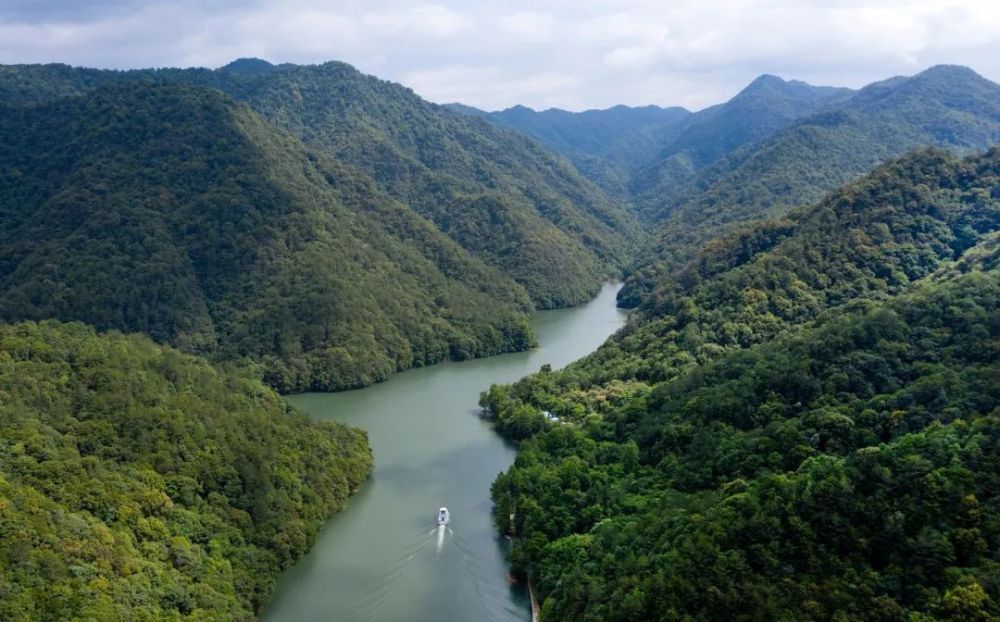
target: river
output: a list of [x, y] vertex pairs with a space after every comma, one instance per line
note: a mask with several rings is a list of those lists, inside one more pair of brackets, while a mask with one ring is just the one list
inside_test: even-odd
[[[344, 510], [323, 527], [312, 550], [281, 576], [275, 596], [261, 617], [264, 622], [419, 622], [442, 619], [451, 622], [507, 622], [531, 620], [528, 599], [523, 586], [508, 584], [504, 542], [492, 526], [489, 488], [496, 475], [510, 466], [516, 452], [479, 417], [478, 394], [492, 383], [514, 381], [548, 363], [556, 369], [591, 352], [625, 322], [625, 313], [614, 306], [618, 285], [608, 285], [589, 303], [576, 308], [536, 313], [532, 323], [540, 346], [532, 351], [456, 363], [446, 363], [401, 373], [380, 384], [349, 392], [300, 394], [288, 399], [314, 419], [332, 419], [368, 430], [375, 461], [374, 474]], [[452, 517], [447, 530], [438, 530], [434, 521], [440, 506], [448, 506]]]

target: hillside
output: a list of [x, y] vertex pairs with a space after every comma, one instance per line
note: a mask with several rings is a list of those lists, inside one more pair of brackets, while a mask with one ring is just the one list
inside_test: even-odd
[[363, 172], [309, 149], [217, 91], [191, 86], [138, 83], [109, 86], [48, 104], [0, 110], [5, 139], [0, 146], [0, 288], [0, 318], [80, 320], [98, 328], [145, 332], [159, 341], [220, 359], [249, 357], [259, 363], [267, 380], [280, 390], [335, 389], [366, 385], [413, 366], [524, 349], [533, 342], [525, 313], [532, 307], [522, 287], [468, 254], [426, 220], [378, 190]]
[[627, 304], [636, 305], [663, 274], [663, 267], [675, 267], [686, 260], [699, 244], [738, 224], [782, 216], [796, 207], [818, 201], [826, 192], [869, 171], [874, 165], [911, 149], [930, 145], [963, 151], [980, 150], [1000, 143], [1000, 87], [963, 67], [937, 66], [910, 78], [897, 78], [870, 85], [844, 101], [838, 101], [763, 140], [732, 152], [691, 180], [645, 200], [663, 220], [633, 267], [635, 274], [627, 283], [620, 299]]
[[575, 113], [557, 109], [538, 112], [520, 105], [490, 114], [452, 103], [453, 110], [488, 119], [496, 125], [514, 129], [532, 136], [550, 148], [566, 156], [586, 176], [612, 195], [632, 204], [642, 220], [652, 224], [663, 218], [661, 211], [662, 195], [670, 196], [676, 188], [739, 147], [757, 142], [788, 126], [795, 120], [852, 94], [849, 89], [812, 86], [800, 81], [786, 81], [773, 75], [762, 75], [727, 102], [693, 113], [678, 107], [663, 108], [656, 106], [635, 107], [617, 106], [604, 110], [589, 110]]
[[580, 427], [555, 427], [521, 444], [517, 464], [492, 487], [498, 526], [518, 536], [510, 558], [514, 567], [532, 580], [546, 620], [607, 621], [688, 618], [692, 619], [899, 620], [921, 619], [988, 620], [1000, 616], [1000, 558], [997, 554], [1000, 470], [1000, 391], [997, 384], [1000, 335], [1000, 275], [996, 269], [923, 288], [890, 304], [859, 305], [828, 315], [808, 329], [724, 358], [654, 388], [650, 393]]
[[[691, 114], [681, 107], [662, 108], [657, 106], [631, 107], [619, 105], [608, 109], [573, 112], [557, 109], [537, 111], [521, 106], [489, 113], [479, 112], [498, 126], [511, 128], [532, 136], [551, 149], [567, 157], [582, 174], [613, 196], [626, 200], [630, 198], [629, 188], [632, 174], [657, 155], [676, 132], [676, 128]], [[454, 110], [475, 115], [474, 109], [450, 105]]]
[[1000, 229], [1000, 149], [962, 160], [938, 150], [917, 151], [880, 167], [862, 179], [841, 188], [816, 205], [790, 214], [786, 220], [760, 222], [708, 243], [635, 310], [628, 326], [591, 355], [550, 377], [563, 387], [597, 387], [613, 380], [644, 383], [665, 381], [696, 365], [706, 363], [726, 351], [767, 342], [793, 327], [809, 322], [828, 309], [860, 299], [882, 299], [903, 293], [909, 286], [987, 240]]
[[[721, 619], [828, 619], [836, 615], [875, 620], [991, 618], [1000, 614], [998, 503], [1000, 368], [1000, 277], [996, 239], [1000, 230], [1000, 151], [961, 160], [940, 151], [921, 151], [888, 164], [809, 208], [713, 241], [637, 310], [629, 325], [594, 354], [558, 372], [542, 371], [511, 386], [493, 386], [481, 401], [507, 435], [521, 440], [517, 462], [493, 487], [498, 527], [517, 536], [510, 562], [533, 581], [549, 620]], [[562, 422], [549, 423], [540, 410], [552, 411]]]
[[660, 222], [670, 210], [663, 205], [663, 197], [673, 197], [677, 187], [732, 152], [746, 145], [751, 145], [789, 126], [797, 119], [808, 115], [822, 108], [850, 97], [852, 90], [841, 88], [813, 86], [800, 81], [787, 81], [772, 75], [761, 75], [726, 103], [705, 109], [689, 116], [675, 130], [675, 136], [636, 173], [630, 189], [634, 196], [641, 218], [648, 223]]
[[560, 158], [524, 136], [498, 128], [483, 119], [469, 117], [426, 102], [405, 87], [365, 75], [346, 64], [334, 62], [310, 66], [274, 65], [255, 59], [242, 59], [217, 70], [173, 69], [118, 72], [68, 68], [60, 65], [3, 67], [0, 71], [0, 94], [13, 103], [39, 102], [88, 90], [103, 82], [168, 81], [212, 86], [249, 105], [269, 121], [300, 138], [303, 142], [368, 174], [383, 191], [434, 222], [447, 235], [488, 264], [499, 268], [524, 286], [538, 308], [572, 305], [590, 299], [604, 278], [617, 274], [630, 258], [641, 232], [631, 217]]
[[267, 602], [278, 575], [309, 549], [323, 520], [342, 506], [371, 470], [371, 455], [364, 433], [335, 423], [310, 423], [268, 388], [243, 373], [218, 370], [199, 359], [153, 344], [147, 337], [98, 334], [84, 325], [49, 322], [0, 326], [0, 528], [0, 619], [13, 622], [46, 620], [249, 620]]

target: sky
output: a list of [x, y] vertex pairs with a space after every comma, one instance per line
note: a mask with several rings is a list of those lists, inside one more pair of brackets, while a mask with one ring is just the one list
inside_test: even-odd
[[397, 0], [283, 0], [279, 2], [220, 0], [0, 0], [0, 64], [55, 62], [102, 68], [221, 66], [236, 58], [254, 56], [274, 62], [313, 63], [340, 59], [365, 72], [405, 84], [432, 102], [460, 102], [493, 111], [520, 103], [538, 109], [557, 107], [572, 110], [625, 105], [681, 105], [694, 110], [726, 100], [763, 72], [817, 84], [856, 87], [895, 75], [911, 75], [937, 63], [965, 64], [993, 81], [1000, 81], [1000, 0], [534, 0], [474, 0], [426, 2]]

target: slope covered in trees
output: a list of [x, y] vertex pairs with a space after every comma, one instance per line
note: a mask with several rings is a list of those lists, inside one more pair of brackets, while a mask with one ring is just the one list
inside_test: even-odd
[[39, 102], [73, 93], [83, 93], [100, 83], [130, 81], [161, 81], [184, 82], [215, 87], [248, 104], [269, 121], [299, 137], [303, 142], [367, 173], [383, 191], [430, 219], [445, 233], [486, 263], [498, 267], [525, 287], [538, 307], [566, 306], [584, 301], [596, 292], [602, 279], [616, 273], [630, 258], [640, 232], [630, 216], [562, 160], [522, 135], [495, 127], [484, 120], [459, 114], [424, 101], [407, 88], [368, 76], [343, 63], [332, 62], [314, 66], [274, 65], [255, 59], [243, 59], [217, 70], [148, 70], [119, 72], [69, 68], [57, 65], [4, 67], [0, 73], [0, 93], [11, 102]]
[[[559, 372], [543, 371], [510, 386], [494, 386], [481, 399], [505, 434], [522, 440], [515, 466], [493, 485], [498, 526], [516, 536], [511, 563], [532, 580], [543, 601], [543, 618], [552, 620], [751, 619], [977, 620], [1000, 616], [1000, 409], [1000, 151], [964, 160], [925, 151], [890, 164], [792, 217], [716, 241], [647, 301], [627, 327], [593, 355]], [[539, 411], [550, 411], [562, 421], [552, 424]]]
[[662, 381], [691, 365], [708, 361], [724, 349], [763, 343], [790, 327], [809, 321], [828, 308], [861, 298], [878, 298], [895, 295], [945, 262], [956, 259], [1000, 228], [1000, 149], [963, 160], [942, 151], [929, 150], [911, 154], [876, 169], [871, 174], [835, 192], [815, 206], [795, 212], [786, 219], [757, 223], [704, 245], [686, 265], [670, 274], [636, 311], [631, 325], [573, 368], [579, 373], [572, 381], [586, 384], [611, 378]]
[[381, 192], [364, 173], [308, 148], [216, 90], [180, 85], [137, 83], [109, 86], [48, 104], [0, 109], [5, 139], [0, 146], [0, 315], [5, 320], [52, 318], [83, 321], [96, 327], [145, 332], [159, 341], [218, 358], [249, 357], [261, 363], [267, 380], [282, 390], [333, 389], [365, 385], [412, 366], [523, 349], [533, 341], [525, 314], [532, 306], [521, 286], [474, 258], [426, 220]]
[[647, 219], [662, 221], [634, 266], [634, 273], [621, 294], [623, 303], [636, 305], [665, 272], [683, 262], [699, 245], [738, 224], [782, 216], [797, 207], [817, 202], [826, 192], [869, 171], [872, 166], [914, 148], [936, 146], [965, 151], [987, 149], [1000, 141], [1000, 87], [964, 67], [937, 66], [910, 78], [896, 78], [868, 86], [848, 98], [836, 97], [819, 112], [799, 119], [786, 128], [732, 151], [687, 181], [650, 192], [636, 201], [647, 209]]
[[611, 195], [626, 200], [630, 198], [631, 176], [655, 157], [679, 130], [682, 122], [692, 114], [680, 107], [663, 108], [656, 106], [631, 107], [619, 105], [608, 109], [572, 112], [555, 108], [541, 111], [519, 106], [488, 113], [453, 104], [452, 108], [460, 112], [484, 116], [497, 125], [517, 130], [538, 139], [543, 144], [567, 157], [585, 177], [593, 181]]
[[544, 144], [568, 157], [582, 173], [614, 196], [630, 201], [635, 199], [639, 215], [649, 222], [655, 222], [658, 217], [659, 198], [735, 149], [762, 139], [791, 124], [794, 120], [851, 94], [849, 89], [812, 86], [799, 81], [786, 81], [772, 75], [762, 75], [727, 102], [693, 113], [677, 107], [665, 108], [654, 106], [636, 107], [616, 106], [606, 110], [589, 110], [576, 113], [555, 109], [537, 112], [522, 106], [489, 113], [458, 105], [451, 106], [459, 112], [481, 116], [500, 126], [513, 128], [537, 138]]
[[756, 143], [791, 125], [795, 120], [849, 97], [853, 93], [850, 89], [815, 86], [796, 80], [788, 81], [772, 75], [762, 75], [727, 102], [700, 111], [685, 119], [675, 131], [675, 136], [636, 173], [630, 189], [636, 197], [637, 209], [645, 222], [654, 223], [663, 219], [663, 200], [672, 200], [677, 187], [739, 148]]
[[364, 433], [335, 423], [313, 423], [294, 411], [276, 394], [244, 372], [217, 370], [202, 360], [152, 343], [147, 337], [99, 334], [85, 325], [49, 322], [0, 325], [0, 619], [14, 622], [44, 620], [250, 620], [269, 597], [279, 572], [308, 550], [322, 521], [342, 506], [371, 470], [371, 455]]

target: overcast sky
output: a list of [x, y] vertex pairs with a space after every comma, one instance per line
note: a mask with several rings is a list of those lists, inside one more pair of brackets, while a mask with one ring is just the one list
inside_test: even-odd
[[626, 0], [617, 2], [588, 0], [507, 0], [414, 2], [405, 0], [238, 2], [234, 0], [0, 0], [0, 63], [59, 62], [105, 68], [164, 66], [220, 66], [237, 57], [254, 56], [277, 62], [312, 63], [339, 59], [377, 76], [401, 82], [428, 99], [440, 102], [457, 101], [492, 110], [520, 103], [539, 109], [555, 106], [574, 110], [623, 104], [681, 105], [695, 109], [725, 100], [762, 72], [815, 83], [857, 87], [893, 75], [909, 75], [938, 63], [966, 64], [993, 81], [1000, 81], [1000, 0]]

